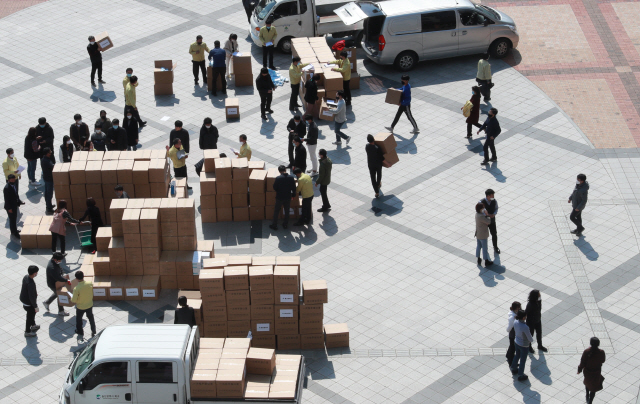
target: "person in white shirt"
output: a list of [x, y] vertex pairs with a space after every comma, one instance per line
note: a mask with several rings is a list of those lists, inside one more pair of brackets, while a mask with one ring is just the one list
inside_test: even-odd
[[525, 311], [519, 310], [514, 323], [515, 339], [515, 345], [516, 351], [511, 367], [512, 374], [518, 375], [518, 381], [524, 381], [528, 379], [528, 376], [524, 374], [524, 370], [528, 353], [530, 343], [534, 340], [526, 323], [526, 319], [527, 315]]
[[227, 78], [231, 79], [230, 68], [230, 61], [232, 58], [234, 53], [239, 51], [237, 40], [237, 34], [231, 34], [228, 39], [225, 43], [223, 48], [226, 53], [226, 74]]
[[514, 323], [516, 319], [517, 312], [521, 310], [521, 302], [514, 301], [511, 306], [508, 315], [508, 321], [507, 332], [509, 336], [509, 347], [506, 354], [507, 361], [510, 367], [513, 360], [515, 353], [515, 342], [514, 344], [515, 336]]

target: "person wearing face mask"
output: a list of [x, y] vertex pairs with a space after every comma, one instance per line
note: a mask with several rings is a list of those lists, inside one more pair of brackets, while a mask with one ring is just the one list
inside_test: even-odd
[[187, 130], [183, 128], [183, 122], [177, 119], [174, 124], [176, 128], [170, 132], [170, 145], [173, 145], [176, 138], [179, 138], [181, 141], [181, 145], [188, 154], [190, 151], [189, 142], [190, 136]]
[[95, 74], [97, 69], [98, 75], [98, 79], [99, 83], [105, 83], [102, 79], [102, 58], [101, 54], [102, 50], [96, 42], [94, 36], [88, 36], [89, 43], [87, 46], [87, 50], [90, 57], [92, 67], [91, 72], [91, 85], [96, 87], [95, 80]]
[[129, 84], [130, 80], [130, 79], [133, 75], [133, 69], [129, 67], [129, 68], [126, 69], [126, 74], [122, 81], [123, 85], [123, 89], [125, 90], [125, 97], [126, 95], [126, 85]]
[[351, 92], [350, 88], [351, 70], [351, 64], [348, 58], [348, 52], [343, 50], [339, 55], [339, 59], [333, 61], [327, 62], [330, 64], [336, 64], [340, 67], [336, 68], [332, 68], [332, 71], [340, 72], [343, 77], [343, 87], [345, 102], [347, 106], [351, 106]]
[[239, 158], [247, 158], [248, 161], [250, 161], [252, 153], [251, 149], [247, 143], [247, 136], [243, 134], [239, 136], [239, 140], [241, 145], [239, 152], [235, 152], [235, 153], [238, 157]]
[[44, 155], [41, 159], [42, 176], [45, 188], [44, 191], [44, 196], [46, 207], [46, 214], [52, 214], [56, 204], [52, 204], [52, 200], [54, 191], [53, 174], [52, 174], [55, 164], [55, 160], [53, 156], [53, 152], [50, 148], [46, 147], [44, 150]]
[[330, 210], [331, 208], [327, 195], [327, 188], [331, 181], [332, 162], [330, 158], [328, 158], [327, 153], [325, 149], [319, 149], [319, 159], [320, 164], [319, 173], [315, 186], [318, 187], [319, 185], [322, 199], [322, 207], [316, 211], [319, 212], [325, 212]]
[[314, 196], [314, 194], [311, 177], [303, 172], [300, 168], [295, 168], [294, 173], [298, 179], [298, 185], [295, 191], [302, 196], [302, 205], [301, 214], [299, 220], [292, 225], [296, 226], [301, 226], [307, 224], [309, 224], [312, 217], [312, 203]]
[[304, 173], [306, 170], [306, 165], [307, 153], [306, 149], [302, 143], [302, 140], [296, 136], [293, 141], [295, 154], [294, 161], [292, 168], [292, 172], [297, 168], [301, 169]]
[[218, 77], [220, 77], [221, 85], [220, 89], [224, 95], [226, 94], [227, 84], [225, 76], [226, 67], [225, 62], [226, 56], [226, 52], [220, 48], [220, 43], [217, 39], [214, 43], [214, 48], [210, 51], [208, 56], [208, 60], [212, 61], [211, 68], [212, 66], [212, 86], [211, 90], [213, 96], [217, 95], [217, 83]]
[[26, 327], [24, 335], [26, 337], [37, 337], [36, 332], [41, 328], [35, 322], [35, 316], [39, 309], [37, 303], [37, 288], [34, 279], [38, 274], [39, 268], [34, 265], [28, 266], [28, 274], [23, 277], [21, 290], [19, 299], [23, 305], [23, 307], [26, 312]]
[[529, 378], [524, 372], [527, 356], [527, 346], [534, 340], [526, 324], [527, 320], [527, 314], [525, 311], [519, 310], [517, 314], [514, 322], [515, 340], [514, 338], [516, 352], [515, 353], [513, 361], [510, 366], [513, 375], [518, 375], [517, 380], [523, 382]]
[[274, 209], [272, 224], [268, 226], [273, 230], [278, 230], [277, 222], [280, 212], [284, 209], [284, 219], [282, 225], [284, 229], [287, 229], [290, 213], [290, 207], [291, 201], [296, 195], [296, 184], [295, 179], [286, 172], [286, 168], [283, 164], [278, 167], [279, 175], [275, 180], [272, 187], [276, 194], [276, 202]]
[[230, 69], [230, 63], [233, 57], [233, 54], [239, 51], [239, 47], [237, 41], [237, 34], [230, 34], [229, 38], [225, 43], [223, 48], [226, 54], [226, 75], [229, 80], [231, 78]]
[[90, 133], [88, 125], [82, 121], [82, 118], [80, 114], [75, 114], [74, 117], [75, 122], [70, 127], [70, 131], [69, 135], [77, 151], [82, 150], [89, 150], [90, 140]]
[[343, 90], [339, 90], [336, 94], [336, 98], [337, 102], [336, 108], [330, 108], [329, 111], [331, 114], [335, 115], [334, 122], [334, 130], [336, 137], [336, 141], [331, 144], [337, 145], [341, 145], [341, 139], [345, 139], [347, 146], [351, 138], [352, 137], [348, 136], [341, 131], [342, 126], [347, 122], [346, 113], [346, 105], [344, 99], [344, 94]]
[[[530, 292], [525, 310], [527, 317], [526, 324], [529, 328], [531, 335], [535, 334], [537, 342], [538, 348], [541, 352], [547, 352], [548, 350], [543, 346], [542, 341], [541, 318], [541, 294], [539, 290], [535, 289]], [[535, 353], [535, 351], [530, 343], [528, 348], [530, 353]]]
[[489, 62], [488, 62], [490, 54], [486, 53], [479, 61], [477, 67], [477, 75], [476, 80], [480, 86], [480, 90], [484, 98], [485, 103], [491, 101], [490, 95], [490, 91], [493, 86], [492, 81], [491, 66]]
[[136, 88], [138, 85], [138, 80], [137, 76], [132, 75], [129, 79], [129, 83], [126, 84], [125, 89], [125, 117], [130, 110], [132, 114], [138, 122], [140, 127], [141, 128], [145, 127], [147, 122], [141, 120], [136, 104]]
[[402, 75], [401, 78], [402, 87], [398, 90], [402, 91], [401, 102], [391, 126], [385, 128], [392, 133], [402, 114], [405, 113], [413, 127], [413, 131], [409, 132], [415, 134], [420, 132], [420, 131], [414, 118], [411, 111], [411, 86], [409, 83], [410, 77], [407, 75]]
[[[467, 126], [467, 132], [466, 137], [471, 139], [472, 135], [472, 126], [476, 126], [478, 128], [482, 127], [479, 123], [480, 105], [480, 90], [478, 86], [472, 86], [472, 95], [469, 101], [472, 105], [470, 113], [466, 120]], [[463, 107], [460, 109], [464, 109], [464, 105]]]
[[[484, 257], [485, 262], [485, 267], [488, 267], [493, 264], [488, 253], [488, 241], [489, 233], [488, 226], [491, 222], [491, 219], [485, 215], [487, 215], [487, 211], [482, 203], [476, 203], [476, 213], [475, 217], [476, 223], [476, 231], [475, 236], [477, 240], [476, 251], [477, 262], [480, 266]], [[480, 255], [482, 250], [482, 258]]]
[[305, 116], [305, 118], [309, 126], [308, 128], [306, 137], [302, 140], [306, 142], [309, 153], [309, 156], [312, 162], [312, 170], [308, 170], [307, 172], [314, 176], [318, 174], [318, 162], [316, 158], [317, 157], [316, 153], [318, 137], [318, 129], [317, 124], [313, 121], [313, 117], [309, 115]]
[[44, 155], [43, 151], [46, 146], [53, 150], [54, 136], [54, 132], [51, 126], [47, 122], [45, 117], [38, 118], [38, 125], [35, 127], [36, 131], [36, 139], [39, 145], [40, 155], [41, 159]]
[[11, 235], [20, 240], [20, 233], [17, 228], [17, 216], [18, 206], [26, 204], [20, 200], [15, 182], [16, 178], [14, 174], [10, 174], [8, 177], [8, 181], [3, 190], [4, 200], [4, 208], [6, 211], [9, 219]]
[[94, 132], [91, 136], [91, 143], [90, 150], [106, 151], [106, 134], [102, 130], [101, 124], [96, 124], [95, 127]]
[[54, 211], [53, 220], [49, 228], [52, 236], [52, 252], [56, 252], [58, 238], [60, 241], [61, 252], [62, 256], [66, 256], [65, 250], [66, 244], [66, 223], [75, 226], [80, 222], [73, 218], [67, 210], [67, 202], [64, 200], [60, 200], [58, 208]]
[[126, 133], [126, 137], [119, 141], [118, 143], [121, 148], [120, 150], [131, 150], [136, 151], [139, 140], [139, 126], [137, 120], [134, 118], [132, 110], [129, 110], [125, 117], [123, 121], [123, 128]]
[[266, 67], [263, 67], [261, 71], [256, 80], [256, 89], [258, 90], [261, 100], [261, 118], [267, 121], [266, 112], [273, 113], [271, 109], [271, 104], [273, 96], [273, 92], [276, 88]]
[[568, 200], [568, 203], [571, 203], [573, 208], [569, 218], [577, 227], [576, 229], [571, 231], [572, 234], [576, 234], [576, 236], [581, 237], [585, 228], [583, 228], [581, 215], [586, 205], [588, 198], [589, 183], [586, 180], [586, 174], [578, 174], [576, 181], [576, 185], [571, 195]]
[[217, 149], [217, 143], [219, 136], [218, 130], [212, 123], [212, 118], [206, 117], [200, 130], [199, 144], [200, 150], [206, 150]]
[[[488, 114], [488, 117], [478, 131], [477, 134], [484, 130], [486, 134], [486, 139], [484, 145], [483, 144], [484, 159], [481, 165], [486, 165], [490, 162], [497, 162], [497, 156], [495, 146], [495, 138], [501, 133], [501, 129], [498, 121], [496, 116], [499, 111], [495, 108], [491, 108]], [[489, 159], [489, 148], [491, 151], [491, 159]]]
[[509, 347], [506, 354], [507, 363], [508, 363], [510, 367], [515, 355], [515, 333], [514, 324], [516, 317], [517, 313], [521, 310], [521, 303], [517, 301], [514, 301], [511, 306], [508, 315], [508, 325], [506, 330], [508, 334], [509, 338]]
[[277, 70], [276, 69], [273, 64], [273, 55], [275, 39], [277, 38], [277, 33], [276, 28], [272, 26], [273, 18], [269, 17], [266, 21], [264, 26], [260, 28], [259, 34], [259, 38], [262, 43], [263, 53], [263, 68], [267, 68], [267, 58], [268, 60], [268, 67], [273, 70]]
[[[173, 141], [172, 147], [166, 146], [167, 151], [168, 151], [167, 155], [171, 160], [173, 164], [174, 170], [174, 178], [187, 178], [187, 171], [186, 160], [189, 156], [185, 153], [185, 149], [181, 142], [181, 138], [177, 137]], [[187, 190], [192, 188], [187, 185]]]
[[311, 115], [317, 117], [316, 108], [316, 104], [319, 99], [318, 94], [318, 86], [317, 84], [321, 77], [319, 74], [314, 74], [312, 78], [305, 83], [304, 88], [305, 86], [304, 100], [306, 104], [305, 115]]
[[37, 167], [38, 160], [40, 157], [40, 147], [39, 143], [37, 139], [37, 133], [36, 128], [32, 127], [28, 129], [28, 133], [25, 139], [24, 148], [24, 156], [28, 164], [27, 169], [27, 173], [29, 181], [29, 186], [39, 186], [40, 184], [35, 178], [35, 174]]
[[485, 192], [485, 197], [478, 202], [483, 204], [487, 212], [486, 216], [490, 218], [491, 222], [489, 226], [489, 230], [492, 238], [492, 242], [495, 254], [500, 254], [500, 250], [497, 243], [498, 239], [497, 235], [496, 220], [495, 218], [498, 213], [498, 203], [495, 197], [495, 192], [491, 189], [487, 189]]
[[288, 134], [288, 150], [289, 164], [286, 168], [290, 168], [293, 166], [294, 158], [294, 148], [293, 141], [294, 137], [299, 136], [302, 140], [306, 135], [306, 126], [302, 119], [300, 115], [295, 115], [289, 122], [287, 126]]
[[200, 35], [198, 35], [195, 42], [190, 45], [189, 52], [192, 56], [193, 69], [194, 81], [195, 85], [199, 84], [199, 70], [201, 70], [203, 79], [203, 83], [206, 85], [207, 81], [207, 77], [205, 59], [205, 53], [210, 51], [206, 43], [203, 42], [203, 37]]
[[[42, 302], [42, 303], [48, 313], [49, 312], [51, 303], [58, 298], [56, 283], [65, 283], [70, 285], [69, 279], [69, 275], [65, 275], [60, 264], [65, 257], [59, 252], [54, 252], [52, 258], [47, 265], [46, 270], [47, 285], [53, 293], [49, 298]], [[64, 310], [64, 307], [58, 304], [58, 315], [62, 317], [69, 316], [69, 313]]]
[[17, 192], [19, 189], [19, 179], [21, 178], [21, 174], [17, 171], [20, 165], [14, 152], [13, 148], [7, 148], [6, 151], [7, 157], [2, 164], [5, 177], [8, 184], [9, 180], [9, 175], [13, 174], [16, 177], [15, 182], [15, 187]]
[[301, 63], [301, 58], [297, 56], [292, 58], [292, 63], [289, 69], [289, 77], [292, 91], [291, 94], [289, 106], [289, 111], [294, 111], [298, 108], [302, 107], [298, 102], [300, 86], [301, 78], [303, 74], [302, 69], [309, 64]]
[[[128, 135], [125, 127], [121, 127], [119, 124], [119, 120], [117, 118], [112, 121], [112, 126], [107, 133], [107, 150], [122, 151], [126, 150], [128, 141]], [[132, 117], [132, 114], [130, 112], [126, 116]], [[136, 130], [136, 137], [137, 135], [137, 123], [135, 124]], [[133, 118], [129, 118], [131, 121], [136, 122]], [[126, 117], [123, 121], [127, 121]]]
[[74, 147], [72, 142], [69, 136], [65, 135], [63, 138], [63, 143], [60, 147], [61, 159], [63, 163], [69, 163], [72, 161], [72, 157], [74, 152]]
[[106, 134], [111, 127], [112, 126], [112, 122], [108, 117], [107, 119], [107, 114], [105, 110], [101, 110], [100, 112], [100, 116], [101, 117], [96, 120], [96, 124], [100, 123], [102, 132]]

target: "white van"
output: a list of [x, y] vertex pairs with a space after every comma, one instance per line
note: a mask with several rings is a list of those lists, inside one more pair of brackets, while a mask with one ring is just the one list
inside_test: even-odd
[[469, 0], [391, 0], [382, 2], [359, 1], [350, 3], [335, 11], [345, 24], [352, 24], [364, 21], [364, 33], [362, 46], [369, 58], [378, 64], [387, 65], [393, 64], [402, 71], [409, 71], [421, 60], [445, 58], [464, 55], [490, 52], [493, 58], [504, 58], [511, 49], [518, 47], [519, 35], [514, 21], [507, 15], [490, 7], [474, 3]]

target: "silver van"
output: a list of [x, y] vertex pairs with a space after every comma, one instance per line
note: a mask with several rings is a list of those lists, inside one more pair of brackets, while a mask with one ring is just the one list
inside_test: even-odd
[[504, 58], [512, 48], [517, 48], [519, 37], [515, 22], [507, 15], [493, 8], [466, 0], [391, 0], [382, 2], [359, 1], [350, 3], [336, 10], [336, 14], [346, 23], [364, 20], [364, 32], [362, 46], [369, 58], [378, 64], [387, 65], [394, 64], [399, 70], [406, 71], [411, 70], [421, 60], [445, 58], [464, 55], [490, 52], [493, 58]]

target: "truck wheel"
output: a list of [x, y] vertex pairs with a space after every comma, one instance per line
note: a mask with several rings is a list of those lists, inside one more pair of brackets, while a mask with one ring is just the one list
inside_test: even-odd
[[278, 45], [279, 50], [283, 53], [290, 54], [292, 51], [292, 46], [291, 37], [286, 37], [281, 40]]
[[417, 64], [418, 60], [418, 56], [414, 52], [410, 51], [404, 51], [398, 55], [394, 63], [395, 67], [400, 70], [405, 72], [411, 70]]
[[492, 57], [497, 59], [501, 59], [505, 57], [509, 51], [511, 47], [511, 43], [508, 39], [504, 38], [500, 38], [492, 43], [490, 47], [490, 53]]

